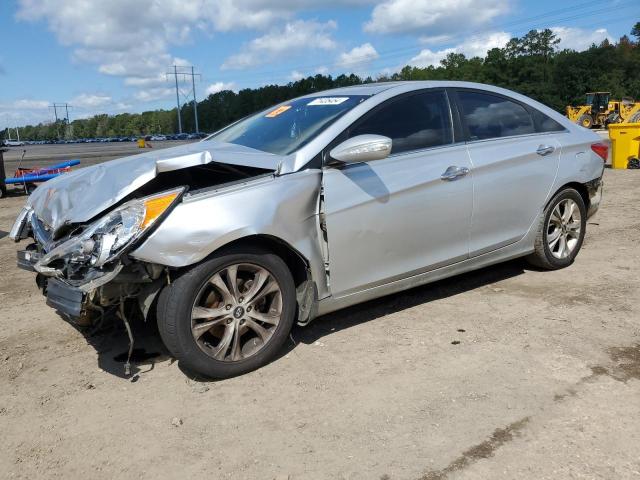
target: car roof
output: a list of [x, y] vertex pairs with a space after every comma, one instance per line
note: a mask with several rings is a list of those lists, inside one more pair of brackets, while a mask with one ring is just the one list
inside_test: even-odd
[[317, 92], [304, 96], [307, 97], [313, 97], [333, 95], [361, 95], [372, 96], [388, 90], [399, 89], [405, 91], [409, 91], [415, 89], [455, 87], [462, 88], [471, 88], [497, 92], [500, 91], [508, 93], [508, 91], [492, 85], [472, 82], [446, 80], [442, 81], [438, 80], [428, 80], [424, 81], [400, 81], [380, 82], [342, 87]]
[[314, 97], [332, 95], [366, 95], [368, 96], [376, 94], [402, 84], [411, 83], [409, 82], [380, 82], [376, 83], [370, 83], [336, 88], [317, 92], [307, 95], [309, 97]]

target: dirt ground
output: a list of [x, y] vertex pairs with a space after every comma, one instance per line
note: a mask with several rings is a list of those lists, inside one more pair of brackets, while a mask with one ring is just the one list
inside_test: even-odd
[[136, 327], [138, 364], [133, 379], [124, 378], [121, 357], [128, 343], [120, 325], [95, 333], [79, 331], [48, 308], [29, 273], [15, 269], [15, 244], [5, 237], [25, 197], [0, 199], [0, 256], [0, 478], [155, 479], [159, 478], [266, 479], [391, 479], [424, 480], [449, 479], [640, 479], [640, 284], [640, 172], [606, 170], [604, 202], [598, 215], [590, 220], [584, 248], [572, 267], [556, 272], [535, 271], [517, 260], [378, 300], [319, 319], [309, 327], [294, 329], [289, 347], [280, 358], [263, 369], [232, 380], [209, 382], [192, 378], [165, 354], [152, 325]]

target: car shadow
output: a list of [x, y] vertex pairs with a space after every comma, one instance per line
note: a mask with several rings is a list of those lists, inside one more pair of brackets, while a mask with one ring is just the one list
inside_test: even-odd
[[4, 194], [3, 198], [25, 197], [27, 197], [28, 196], [25, 191], [23, 187], [19, 186], [14, 186], [11, 188], [8, 187], [5, 194]]
[[340, 169], [343, 174], [368, 195], [380, 203], [386, 203], [389, 201], [390, 193], [383, 181], [367, 163], [360, 163], [358, 164], [347, 164]]
[[72, 326], [84, 336], [88, 344], [94, 348], [98, 357], [98, 367], [105, 372], [120, 378], [135, 382], [143, 375], [153, 371], [158, 364], [166, 362], [172, 363], [175, 361], [165, 347], [160, 337], [155, 320], [143, 321], [131, 321], [130, 325], [134, 339], [134, 347], [131, 359], [131, 371], [128, 376], [125, 371], [125, 363], [128, 355], [129, 341], [123, 322], [113, 314], [106, 315], [97, 325], [88, 327], [80, 326], [72, 320], [62, 314], [58, 313], [60, 317]]
[[[520, 275], [530, 268], [520, 258], [511, 261], [456, 276], [370, 301], [319, 317], [306, 327], [294, 326], [287, 344], [272, 361], [276, 361], [294, 350], [300, 343], [309, 345], [338, 332], [382, 317], [434, 301], [450, 297]], [[61, 314], [60, 316], [84, 335], [87, 341], [97, 351], [99, 368], [117, 377], [134, 382], [155, 369], [158, 364], [175, 361], [164, 346], [160, 337], [155, 319], [146, 321], [132, 321], [131, 326], [134, 339], [134, 350], [131, 361], [131, 375], [125, 375], [124, 363], [126, 359], [129, 346], [128, 336], [121, 320], [114, 315], [106, 315], [102, 323], [96, 327], [81, 327]], [[204, 378], [178, 364], [181, 371], [190, 379], [197, 382], [214, 382], [221, 381]]]
[[[291, 332], [290, 339], [272, 361], [276, 361], [293, 351], [300, 343], [310, 345], [324, 338], [341, 331], [382, 317], [437, 300], [447, 298], [523, 274], [527, 270], [534, 270], [520, 258], [511, 261], [462, 274], [408, 290], [369, 301], [319, 317], [306, 327], [295, 325]], [[193, 380], [199, 382], [217, 382], [221, 380], [203, 378], [179, 365], [182, 372]]]
[[0, 239], [2, 239], [7, 236], [8, 236], [9, 232], [3, 231], [4, 230], [0, 230]]
[[321, 339], [348, 328], [377, 319], [384, 316], [442, 299], [447, 298], [523, 274], [530, 267], [524, 264], [522, 258], [462, 274], [408, 290], [376, 299], [335, 312], [316, 319], [309, 325], [305, 327], [295, 326], [292, 332], [292, 338], [296, 345], [300, 343], [312, 344]]

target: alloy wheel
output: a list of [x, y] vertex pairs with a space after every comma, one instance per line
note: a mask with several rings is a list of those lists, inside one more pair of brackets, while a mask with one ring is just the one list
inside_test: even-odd
[[571, 255], [579, 243], [582, 225], [580, 209], [575, 201], [571, 199], [564, 199], [555, 206], [549, 218], [546, 237], [549, 250], [553, 256], [559, 259], [564, 259]]
[[200, 290], [193, 305], [191, 317], [191, 330], [194, 339], [202, 351], [218, 361], [232, 362], [245, 359], [255, 354], [269, 342], [282, 316], [283, 304], [281, 287], [275, 277], [266, 269], [254, 264], [242, 263], [228, 266], [215, 273]]

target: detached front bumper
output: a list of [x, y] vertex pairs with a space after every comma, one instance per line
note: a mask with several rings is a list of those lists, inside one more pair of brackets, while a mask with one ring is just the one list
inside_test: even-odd
[[[79, 288], [70, 285], [56, 278], [39, 275], [37, 283], [46, 297], [46, 304], [59, 312], [78, 319], [81, 315], [85, 304], [86, 297], [86, 293]], [[17, 266], [21, 269], [33, 272], [37, 272], [34, 267], [41, 257], [41, 254], [32, 250], [22, 250], [17, 252]]]
[[79, 289], [54, 278], [47, 279], [46, 290], [46, 301], [47, 305], [62, 313], [66, 314], [72, 317], [77, 318], [81, 316], [85, 302], [85, 293]]

